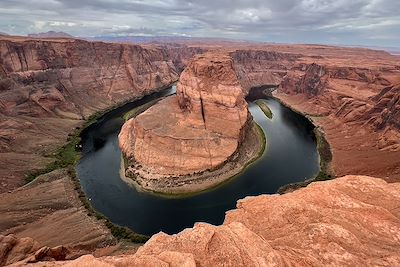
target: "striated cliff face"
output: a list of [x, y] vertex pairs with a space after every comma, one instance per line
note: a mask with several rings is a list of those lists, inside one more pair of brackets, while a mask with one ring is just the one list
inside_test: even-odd
[[388, 127], [395, 129], [400, 131], [400, 84], [397, 85], [386, 87], [378, 94], [371, 99], [376, 103], [371, 109], [367, 111], [363, 117], [369, 123], [373, 124], [377, 130], [384, 129]]
[[230, 52], [230, 54], [234, 61], [235, 70], [242, 86], [245, 94], [247, 94], [251, 88], [265, 86], [279, 86], [287, 72], [294, 64], [299, 55], [294, 54], [277, 52], [272, 50], [250, 50], [237, 50]]
[[[400, 156], [400, 132], [396, 120], [399, 108], [396, 103], [400, 93], [398, 86], [400, 79], [400, 74], [396, 57], [381, 51], [318, 46], [277, 46], [272, 48], [278, 52], [295, 53], [298, 57], [292, 65], [286, 69], [286, 73], [274, 95], [293, 108], [308, 115], [325, 133], [333, 154], [332, 168], [337, 175], [360, 174], [383, 177], [389, 181], [400, 181], [400, 166], [398, 160]], [[246, 69], [251, 73], [251, 66]]]
[[163, 53], [161, 49], [144, 48], [140, 46], [119, 44], [93, 43], [79, 40], [67, 41], [38, 41], [30, 40], [19, 42], [4, 39], [0, 43], [0, 55], [2, 70], [1, 90], [2, 98], [1, 112], [6, 115], [17, 115], [21, 114], [33, 116], [52, 117], [81, 118], [90, 114], [102, 107], [148, 93], [152, 90], [168, 85], [177, 79], [178, 75], [173, 64]]
[[380, 179], [363, 176], [347, 176], [330, 181], [315, 183], [297, 191], [283, 195], [266, 195], [246, 198], [238, 201], [236, 210], [228, 211], [223, 225], [217, 226], [200, 223], [175, 235], [160, 233], [155, 235], [133, 255], [116, 256], [96, 259], [92, 255], [84, 256], [72, 262], [49, 262], [47, 266], [100, 266], [267, 266], [353, 266], [357, 265], [368, 266], [400, 266], [400, 214], [396, 204], [400, 201], [400, 183], [388, 184]]
[[131, 99], [139, 97], [169, 85], [178, 79], [179, 68], [186, 64], [186, 61], [196, 53], [198, 49], [181, 46], [170, 50], [166, 47], [146, 46], [107, 43], [68, 39], [37, 40], [18, 37], [1, 37], [0, 42], [0, 150], [2, 161], [0, 161], [1, 193], [22, 184], [24, 176], [33, 171], [42, 168], [52, 160], [44, 156], [52, 153], [53, 149], [65, 142], [69, 133], [82, 124], [84, 119], [97, 112]]
[[327, 84], [328, 76], [327, 71], [325, 67], [314, 63], [309, 65], [305, 65], [301, 66], [301, 70], [304, 70], [304, 74], [300, 77], [296, 77], [296, 73], [289, 73], [284, 79], [280, 85], [282, 89], [287, 91], [290, 93], [293, 89], [294, 93], [298, 93], [303, 94], [310, 98], [320, 95], [325, 88]]
[[197, 57], [185, 70], [180, 77], [177, 87], [177, 97], [179, 105], [182, 111], [190, 116], [195, 125], [202, 125], [201, 127], [220, 136], [236, 139], [240, 142], [243, 140], [243, 129], [249, 118], [249, 114], [247, 110], [247, 104], [244, 98], [241, 85], [235, 72], [232, 59], [228, 55], [223, 55], [205, 54], [207, 55]]
[[141, 165], [143, 169], [134, 175], [142, 176], [146, 172], [148, 179], [163, 179], [169, 175], [187, 175], [215, 168], [226, 162], [235, 154], [243, 140], [251, 119], [240, 83], [235, 72], [232, 59], [229, 55], [218, 53], [210, 53], [196, 57], [181, 74], [177, 87], [177, 95], [161, 101], [124, 125], [119, 136], [120, 147], [132, 164]]

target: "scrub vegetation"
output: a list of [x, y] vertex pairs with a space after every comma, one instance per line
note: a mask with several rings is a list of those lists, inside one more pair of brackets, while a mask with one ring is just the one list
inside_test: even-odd
[[263, 100], [259, 99], [254, 102], [260, 107], [260, 108], [266, 116], [270, 119], [274, 118], [273, 117], [273, 114], [269, 107], [268, 106]]

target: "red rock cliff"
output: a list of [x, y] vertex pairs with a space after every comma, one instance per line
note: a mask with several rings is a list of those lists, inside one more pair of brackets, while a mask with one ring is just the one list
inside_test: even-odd
[[[22, 177], [33, 170], [43, 168], [51, 159], [42, 157], [66, 140], [68, 134], [77, 126], [83, 124], [82, 120], [92, 114], [133, 98], [142, 96], [166, 86], [177, 80], [179, 74], [175, 64], [179, 64], [180, 68], [197, 50], [193, 48], [179, 47], [172, 50], [162, 47], [107, 43], [68, 39], [35, 40], [19, 37], [0, 37], [0, 151], [2, 160], [0, 163], [1, 191], [10, 189], [22, 183]], [[23, 162], [22, 167], [17, 162]]]

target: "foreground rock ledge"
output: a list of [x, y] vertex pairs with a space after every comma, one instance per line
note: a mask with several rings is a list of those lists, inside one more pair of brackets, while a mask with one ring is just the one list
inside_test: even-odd
[[[257, 156], [261, 144], [257, 135], [257, 130], [253, 125], [251, 116], [247, 108], [242, 89], [234, 69], [232, 58], [226, 54], [208, 53], [194, 59], [181, 74], [177, 87], [177, 95], [166, 98], [135, 118], [130, 120], [123, 126], [119, 136], [119, 143], [122, 151], [128, 159], [130, 166], [126, 172], [128, 177], [134, 177], [135, 182], [147, 190], [169, 193], [184, 193], [202, 190], [230, 177], [239, 172], [248, 161]], [[234, 166], [230, 166], [218, 175], [219, 179], [213, 179], [212, 171], [233, 160], [240, 162]], [[254, 139], [248, 145], [249, 150], [239, 153], [239, 149], [244, 144], [246, 134]], [[236, 157], [245, 157], [238, 161]]]
[[307, 187], [294, 192], [282, 195], [263, 195], [255, 197], [248, 197], [238, 202], [237, 209], [228, 212], [224, 224], [219, 226], [200, 223], [175, 235], [160, 233], [155, 235], [133, 255], [116, 256], [96, 259], [89, 254], [71, 262], [56, 262], [45, 266], [68, 264], [65, 266], [400, 266], [400, 210], [398, 206], [400, 202], [400, 183], [389, 184], [380, 179], [364, 176], [346, 176], [330, 181], [313, 183]]

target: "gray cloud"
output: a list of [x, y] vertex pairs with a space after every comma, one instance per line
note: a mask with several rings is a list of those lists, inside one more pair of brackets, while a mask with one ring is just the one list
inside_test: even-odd
[[140, 0], [34, 0], [1, 0], [0, 11], [0, 32], [7, 32], [13, 34], [24, 34], [51, 30], [64, 31], [79, 36], [107, 35], [111, 36], [132, 35], [173, 35], [221, 37], [277, 42], [320, 43], [400, 46], [400, 1], [396, 0], [249, 0], [154, 0], [150, 1]]

